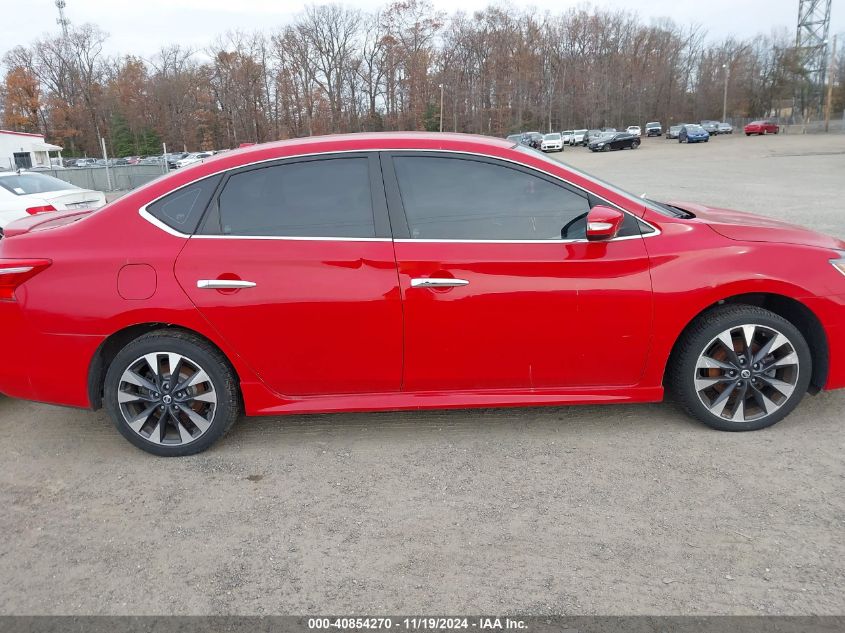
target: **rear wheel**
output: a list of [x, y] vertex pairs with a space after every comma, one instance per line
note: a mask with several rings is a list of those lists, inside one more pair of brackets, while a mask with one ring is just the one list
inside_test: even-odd
[[206, 341], [186, 333], [165, 331], [155, 331], [140, 337], [122, 349], [109, 366], [104, 385], [104, 403], [118, 431], [136, 447], [158, 456], [178, 456], [194, 454], [203, 451], [226, 433], [237, 418], [240, 410], [240, 398], [235, 375], [220, 352]]
[[698, 318], [684, 335], [673, 355], [667, 376], [667, 384], [688, 414], [715, 429], [730, 431], [744, 431], [761, 429], [772, 425], [784, 418], [797, 406], [808, 388], [812, 372], [812, 361], [808, 345], [798, 329], [780, 316], [759, 307], [734, 305], [719, 307]]

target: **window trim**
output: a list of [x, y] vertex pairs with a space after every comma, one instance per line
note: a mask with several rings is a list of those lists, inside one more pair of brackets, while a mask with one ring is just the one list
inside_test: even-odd
[[[660, 228], [617, 204], [611, 202], [589, 190], [554, 174], [516, 160], [460, 150], [438, 150], [420, 149], [370, 148], [365, 150], [329, 150], [296, 155], [291, 157], [271, 158], [255, 161], [234, 167], [222, 168], [214, 172], [201, 176], [155, 198], [139, 208], [137, 213], [146, 221], [172, 236], [184, 238], [219, 239], [242, 239], [322, 241], [422, 242], [424, 240], [397, 237], [391, 210], [389, 187], [383, 167], [382, 155], [392, 153], [430, 153], [448, 155], [466, 156], [499, 161], [524, 168], [536, 175], [547, 177], [581, 191], [597, 199], [599, 203], [616, 209], [630, 216], [649, 227], [653, 231], [637, 236], [617, 237], [600, 243], [657, 237], [662, 234]], [[381, 169], [383, 184], [375, 190], [384, 194], [387, 199], [385, 203], [387, 210], [384, 218], [393, 230], [392, 236], [369, 238], [270, 236], [256, 236], [206, 235], [181, 233], [161, 222], [147, 211], [147, 207], [162, 198], [207, 177], [235, 172], [250, 167], [312, 157], [326, 158], [338, 155], [355, 155], [353, 154], [370, 155], [376, 158], [382, 165]], [[580, 238], [563, 240], [495, 240], [437, 239], [430, 242], [463, 243], [512, 243], [553, 244], [586, 243], [590, 240]], [[405, 210], [400, 207], [403, 215]]]

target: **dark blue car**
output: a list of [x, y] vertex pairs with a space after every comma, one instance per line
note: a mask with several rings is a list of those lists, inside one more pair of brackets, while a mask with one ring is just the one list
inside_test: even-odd
[[710, 135], [701, 125], [695, 124], [684, 124], [679, 132], [678, 139], [679, 143], [688, 142], [686, 143], [701, 142], [708, 142]]

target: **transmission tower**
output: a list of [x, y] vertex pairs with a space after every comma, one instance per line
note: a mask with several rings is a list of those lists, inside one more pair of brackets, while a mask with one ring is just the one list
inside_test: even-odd
[[799, 0], [799, 5], [796, 42], [796, 51], [808, 85], [802, 92], [801, 98], [804, 114], [810, 111], [821, 112], [827, 62], [828, 38], [832, 0]]
[[64, 10], [66, 6], [66, 0], [55, 0], [55, 5], [58, 9], [59, 12], [59, 16], [55, 22], [61, 26], [64, 38], [67, 38], [68, 32], [69, 21], [66, 17]]

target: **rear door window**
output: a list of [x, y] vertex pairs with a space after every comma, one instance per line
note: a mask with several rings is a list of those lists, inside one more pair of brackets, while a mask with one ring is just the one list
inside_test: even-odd
[[207, 231], [237, 236], [372, 238], [376, 235], [368, 157], [350, 157], [346, 158], [327, 158], [270, 165], [232, 174], [226, 182], [218, 198], [217, 226], [207, 225]]

